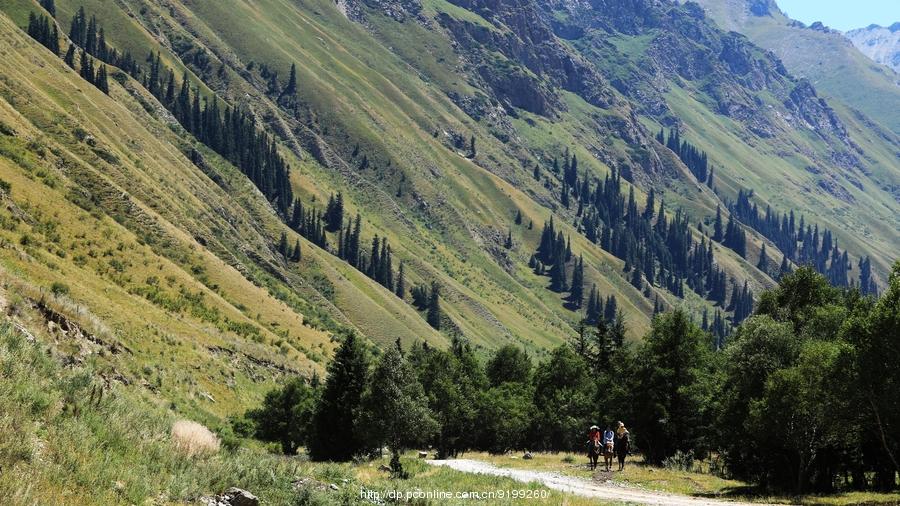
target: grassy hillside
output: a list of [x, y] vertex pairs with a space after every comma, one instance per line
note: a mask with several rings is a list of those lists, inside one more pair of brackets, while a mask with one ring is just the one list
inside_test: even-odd
[[[566, 297], [528, 265], [551, 218], [584, 264], [585, 288], [616, 299], [632, 340], [646, 335], [655, 307], [684, 307], [696, 318], [730, 308], [688, 288], [682, 298], [658, 279], [630, 278], [631, 263], [587, 239], [582, 206], [563, 204], [564, 176], [553, 171], [566, 152], [574, 156], [588, 189], [613, 173], [623, 175], [621, 200], [634, 191], [636, 208], [643, 210], [651, 192], [666, 203], [667, 219], [685, 213], [687, 248], [707, 238], [717, 207], [726, 210], [740, 190], [753, 190], [757, 204], [800, 215], [832, 232], [853, 261], [871, 255], [878, 282], [900, 247], [900, 142], [891, 123], [891, 93], [881, 94], [885, 102], [853, 101], [848, 81], [822, 82], [826, 103], [757, 47], [733, 39], [681, 7], [652, 3], [647, 21], [627, 10], [578, 15], [555, 4], [497, 1], [495, 10], [461, 1], [258, 0], [254, 1], [57, 0], [57, 21], [63, 35], [80, 7], [96, 19], [113, 49], [133, 55], [144, 73], [137, 78], [110, 66], [109, 94], [103, 93], [23, 31], [30, 13], [43, 13], [36, 0], [11, 0], [0, 4], [0, 301], [10, 324], [48, 348], [54, 360], [35, 358], [5, 326], [4, 363], [26, 360], [2, 402], [27, 401], [0, 423], [23, 447], [0, 447], [0, 457], [15, 466], [10, 481], [26, 475], [44, 458], [53, 464], [31, 487], [14, 488], [20, 502], [66, 502], [67, 487], [53, 472], [73, 468], [81, 490], [97, 488], [100, 501], [137, 503], [159, 494], [176, 503], [225, 486], [222, 474], [239, 477], [273, 503], [288, 497], [293, 465], [254, 450], [197, 463], [170, 453], [165, 435], [175, 418], [186, 417], [223, 430], [227, 417], [258, 405], [263, 394], [288, 376], [319, 376], [341, 337], [356, 331], [373, 347], [423, 341], [440, 348], [463, 337], [482, 355], [507, 343], [524, 348], [536, 359], [573, 337], [585, 312], [566, 307]], [[389, 240], [395, 269], [403, 262], [407, 292], [400, 297], [338, 257], [341, 233], [329, 232], [323, 248], [301, 237], [239, 166], [204, 144], [180, 124], [171, 104], [145, 87], [153, 53], [178, 85], [185, 75], [196, 97], [245, 112], [290, 166], [290, 188], [305, 208], [323, 212], [331, 195], [342, 194], [347, 218], [361, 215], [361, 248], [367, 254], [375, 237]], [[757, 294], [775, 281], [756, 265], [763, 243], [776, 265], [783, 257], [774, 244], [748, 228], [747, 258], [717, 242], [711, 250], [730, 287], [746, 283]], [[678, 128], [684, 139], [706, 152], [716, 171], [715, 185], [707, 186], [672, 152], [653, 138], [660, 128]], [[435, 330], [412, 302], [410, 287], [440, 285], [443, 328]], [[387, 486], [370, 470], [336, 466], [302, 471], [324, 481], [357, 474], [363, 482]], [[73, 395], [99, 384], [115, 398], [75, 417]], [[487, 481], [421, 469], [421, 486], [444, 480], [462, 486]], [[115, 467], [85, 454], [92, 445], [117, 445]], [[277, 250], [280, 236], [303, 247], [300, 262], [290, 261]], [[296, 71], [297, 93], [282, 93], [292, 67]], [[869, 70], [852, 68], [875, 87], [884, 85]], [[137, 458], [145, 453], [161, 456], [157, 469]], [[105, 433], [101, 421], [109, 417], [122, 419]], [[62, 446], [84, 434], [71, 453]], [[137, 442], [131, 431], [151, 434]]]
[[[411, 472], [413, 478], [400, 482], [390, 480], [378, 469], [387, 459], [358, 464], [314, 464], [309, 461], [269, 454], [263, 447], [231, 447], [226, 430], [219, 451], [187, 454], [171, 430], [178, 418], [153, 398], [130, 388], [106, 384], [96, 375], [103, 369], [95, 362], [64, 369], [39, 345], [6, 323], [0, 328], [0, 366], [4, 379], [0, 386], [0, 461], [4, 469], [0, 479], [5, 504], [63, 504], [74, 505], [115, 504], [194, 504], [236, 486], [253, 492], [263, 504], [370, 504], [359, 496], [362, 489], [384, 494], [398, 489], [401, 494], [424, 490], [446, 490], [485, 491], [502, 489], [538, 491], [535, 504], [597, 504], [535, 485], [518, 483], [510, 479], [473, 475], [442, 468], [430, 468], [412, 455], [404, 458], [404, 467]], [[471, 501], [460, 499], [449, 504], [464, 504]], [[496, 504], [515, 504], [512, 499]], [[211, 425], [221, 433], [222, 425]]]

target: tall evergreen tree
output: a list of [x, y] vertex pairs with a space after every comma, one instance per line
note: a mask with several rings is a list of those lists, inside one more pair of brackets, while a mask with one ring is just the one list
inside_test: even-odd
[[576, 309], [581, 309], [584, 299], [584, 273], [583, 256], [581, 256], [576, 261], [573, 272], [569, 298], [569, 303]]
[[440, 302], [440, 286], [436, 281], [432, 281], [427, 312], [427, 323], [433, 328], [437, 330], [441, 330], [442, 320], [442, 312]]
[[75, 52], [76, 48], [75, 44], [69, 44], [67, 51], [64, 57], [64, 61], [66, 65], [73, 69], [75, 68]]
[[721, 213], [721, 207], [717, 206], [717, 210], [714, 225], [714, 233], [712, 239], [717, 242], [722, 242], [724, 238], [723, 229], [723, 225]]
[[378, 443], [370, 440], [369, 430], [360, 423], [361, 405], [368, 380], [369, 358], [360, 338], [351, 332], [345, 337], [328, 368], [328, 374], [325, 385], [312, 418], [310, 437], [308, 441], [308, 449], [311, 457], [316, 460], [348, 461], [358, 454], [364, 453]]
[[396, 284], [395, 293], [400, 299], [405, 299], [406, 290], [405, 271], [404, 263], [401, 260], [399, 267]]
[[292, 63], [287, 84], [284, 89], [282, 93], [284, 95], [289, 95], [291, 96], [297, 94], [297, 87], [296, 64]]
[[99, 90], [108, 95], [110, 91], [107, 72], [106, 65], [101, 65], [97, 73], [96, 81], [96, 85]]
[[56, 17], [56, 11], [55, 0], [40, 0], [40, 5], [49, 13], [51, 17]]

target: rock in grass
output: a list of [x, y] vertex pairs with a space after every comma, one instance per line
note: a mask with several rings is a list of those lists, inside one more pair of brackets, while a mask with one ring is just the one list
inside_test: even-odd
[[220, 499], [224, 500], [224, 502], [230, 506], [259, 506], [259, 499], [251, 493], [245, 490], [235, 487], [231, 487], [224, 493]]

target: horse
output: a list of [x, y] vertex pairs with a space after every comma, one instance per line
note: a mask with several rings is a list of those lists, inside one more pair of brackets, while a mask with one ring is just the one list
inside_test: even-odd
[[610, 472], [613, 461], [615, 455], [614, 448], [614, 441], [608, 441], [603, 448], [603, 453], [605, 464], [606, 472]]
[[592, 440], [588, 442], [588, 456], [590, 460], [590, 469], [595, 470], [598, 464], [599, 458], [602, 452], [602, 446], [600, 440]]

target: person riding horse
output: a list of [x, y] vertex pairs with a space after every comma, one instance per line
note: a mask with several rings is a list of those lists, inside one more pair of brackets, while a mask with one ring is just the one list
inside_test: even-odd
[[626, 457], [629, 451], [630, 439], [629, 431], [625, 427], [623, 422], [619, 420], [614, 443], [614, 448], [619, 464], [619, 471], [623, 471], [624, 469]]
[[590, 467], [593, 471], [596, 467], [601, 453], [601, 441], [602, 437], [600, 429], [597, 425], [592, 425], [589, 430], [588, 437], [588, 455], [590, 462]]
[[611, 469], [612, 462], [615, 455], [614, 450], [614, 444], [615, 434], [608, 424], [602, 436], [602, 447], [606, 470], [608, 473]]

